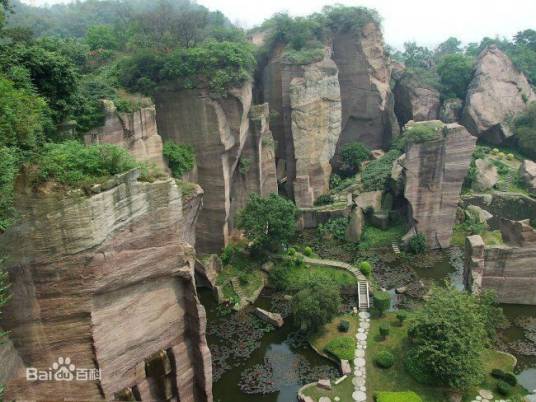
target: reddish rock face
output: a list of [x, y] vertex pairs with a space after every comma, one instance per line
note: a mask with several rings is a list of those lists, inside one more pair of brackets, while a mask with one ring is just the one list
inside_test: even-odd
[[[194, 249], [183, 240], [193, 227], [184, 210], [180, 190], [172, 179], [150, 183], [136, 182], [136, 175], [127, 175], [112, 188], [89, 197], [77, 194], [24, 195], [19, 201], [22, 214], [22, 221], [0, 237], [0, 247], [7, 252], [5, 263], [10, 277], [12, 296], [2, 315], [1, 327], [7, 331], [15, 349], [25, 366], [47, 371], [61, 357], [69, 360], [78, 369], [101, 369], [101, 380], [43, 381], [27, 381], [24, 371], [12, 372], [7, 380], [6, 399], [38, 399], [109, 400], [119, 396], [143, 396], [144, 400], [158, 400], [176, 397], [182, 401], [211, 402], [211, 360], [205, 337], [205, 313], [197, 298], [194, 275]], [[195, 201], [189, 199], [190, 205], [201, 203], [199, 190]]]
[[395, 103], [395, 112], [401, 126], [404, 126], [409, 120], [418, 121], [438, 120], [440, 105], [440, 95], [438, 90], [419, 81], [418, 77], [405, 72], [397, 82], [394, 89]]

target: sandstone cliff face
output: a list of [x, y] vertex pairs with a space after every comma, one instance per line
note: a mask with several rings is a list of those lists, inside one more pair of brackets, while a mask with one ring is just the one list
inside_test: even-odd
[[438, 90], [419, 82], [418, 77], [405, 73], [396, 83], [394, 90], [395, 104], [395, 112], [401, 126], [404, 126], [409, 120], [418, 121], [438, 120], [440, 105], [440, 95]]
[[[227, 242], [233, 226], [232, 218], [235, 210], [242, 206], [249, 192], [265, 193], [276, 191], [273, 143], [267, 121], [267, 109], [264, 115], [255, 117], [256, 121], [252, 128], [249, 116], [252, 105], [252, 92], [251, 83], [247, 82], [242, 87], [229, 90], [225, 96], [214, 96], [204, 89], [181, 90], [161, 88], [155, 94], [158, 128], [164, 139], [169, 139], [179, 143], [192, 145], [196, 153], [198, 182], [205, 191], [204, 204], [197, 223], [197, 250], [202, 253], [219, 252]], [[240, 177], [241, 171], [245, 177]]]
[[405, 183], [404, 193], [410, 207], [411, 222], [419, 233], [423, 233], [426, 237], [429, 248], [445, 248], [449, 246], [456, 215], [456, 209], [460, 196], [462, 184], [467, 173], [477, 138], [470, 135], [465, 128], [458, 124], [454, 123], [443, 126], [440, 139], [408, 145], [403, 163], [403, 175]]
[[137, 160], [153, 164], [166, 173], [167, 167], [162, 155], [162, 139], [158, 133], [156, 123], [154, 106], [142, 108], [134, 113], [119, 113], [112, 101], [103, 101], [106, 116], [104, 126], [93, 130], [84, 136], [85, 144], [108, 143], [118, 145], [128, 150]]
[[364, 26], [360, 35], [350, 32], [336, 34], [333, 39], [333, 58], [339, 70], [339, 81], [341, 90], [342, 112], [342, 132], [338, 148], [350, 142], [359, 141], [374, 149], [388, 146], [392, 138], [398, 134], [399, 128], [394, 112], [394, 100], [390, 88], [390, 72], [383, 49], [383, 37], [380, 29], [375, 23], [370, 23]]
[[478, 137], [485, 136], [490, 142], [499, 143], [511, 136], [512, 132], [507, 123], [508, 119], [521, 112], [525, 111], [528, 103], [536, 99], [534, 92], [523, 73], [518, 70], [507, 56], [495, 46], [493, 45], [484, 50], [479, 56], [474, 75], [469, 87], [466, 99], [466, 103], [463, 114], [463, 123], [473, 135]]
[[334, 155], [341, 130], [341, 104], [339, 83], [337, 77], [337, 67], [331, 59], [327, 58], [319, 62], [304, 67], [303, 77], [296, 77], [290, 83], [291, 124], [294, 155], [296, 162], [296, 175], [294, 185], [294, 196], [297, 207], [312, 207], [315, 199], [319, 196], [329, 191], [329, 181], [331, 173], [331, 166], [330, 161]]
[[[59, 357], [68, 358], [79, 369], [101, 369], [101, 380], [45, 381], [28, 382], [22, 373], [13, 373], [7, 384], [7, 399], [31, 400], [35, 399], [110, 400], [118, 396], [154, 400], [175, 399], [192, 402], [211, 401], [211, 358], [205, 339], [205, 313], [197, 298], [194, 277], [194, 249], [182, 240], [193, 228], [184, 215], [180, 189], [172, 179], [148, 183], [137, 182], [137, 172], [130, 172], [117, 179], [117, 186], [89, 197], [76, 192], [64, 195], [25, 194], [17, 201], [22, 215], [21, 222], [0, 236], [0, 248], [7, 251], [5, 263], [10, 279], [12, 297], [6, 307], [0, 325], [7, 330], [17, 352], [26, 366], [47, 371]], [[199, 195], [194, 204], [200, 204]]]

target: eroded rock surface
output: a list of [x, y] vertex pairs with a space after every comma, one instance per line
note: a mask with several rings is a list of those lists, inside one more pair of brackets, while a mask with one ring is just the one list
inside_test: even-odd
[[462, 114], [463, 108], [463, 100], [456, 98], [451, 98], [453, 99], [448, 99], [443, 102], [440, 109], [439, 116], [440, 120], [446, 123], [452, 123], [459, 122]]
[[103, 103], [105, 111], [105, 122], [103, 126], [93, 130], [84, 136], [85, 144], [107, 143], [117, 145], [126, 149], [138, 160], [149, 163], [154, 165], [164, 172], [167, 172], [167, 166], [163, 158], [162, 151], [163, 146], [162, 139], [158, 133], [155, 116], [155, 106], [143, 107], [139, 110], [132, 113], [124, 113], [118, 112], [113, 102], [106, 99]]
[[47, 370], [59, 357], [68, 358], [78, 368], [101, 370], [101, 380], [45, 381], [28, 382], [23, 373], [14, 373], [7, 383], [6, 399], [29, 400], [44, 399], [111, 400], [120, 395], [139, 394], [143, 400], [160, 400], [174, 398], [184, 401], [212, 401], [211, 356], [205, 340], [205, 312], [197, 298], [194, 275], [194, 249], [182, 240], [185, 231], [194, 231], [184, 218], [181, 192], [173, 179], [147, 183], [137, 182], [137, 174], [125, 174], [116, 186], [89, 197], [76, 192], [64, 195], [54, 193], [46, 195], [31, 193], [20, 195], [18, 203], [22, 216], [20, 223], [11, 228], [0, 237], [0, 247], [7, 252], [4, 264], [9, 274], [11, 298], [2, 315], [1, 326], [7, 330], [17, 352], [27, 366]]
[[524, 75], [513, 64], [509, 57], [492, 44], [480, 54], [477, 62], [476, 69], [468, 90], [463, 116], [463, 123], [472, 134], [478, 137], [484, 136], [490, 141], [498, 144], [513, 134], [508, 122], [511, 117], [526, 110], [527, 104], [536, 99], [536, 95]]
[[411, 120], [416, 121], [420, 121], [437, 120], [440, 107], [440, 95], [437, 89], [423, 83], [413, 74], [409, 73], [405, 73], [397, 82], [394, 89], [395, 103], [395, 112], [401, 127]]
[[490, 160], [486, 159], [477, 159], [475, 162], [475, 168], [476, 172], [474, 182], [473, 180], [472, 186], [473, 190], [478, 191], [484, 191], [492, 189], [497, 183], [499, 178], [497, 168]]
[[530, 193], [536, 196], [536, 163], [532, 161], [528, 160], [524, 160], [520, 168], [520, 173], [522, 178], [526, 184]]
[[438, 139], [419, 143], [409, 144], [403, 162], [403, 173], [405, 185], [404, 194], [410, 205], [411, 222], [419, 233], [423, 233], [426, 237], [429, 248], [445, 248], [449, 246], [456, 215], [456, 209], [460, 196], [461, 188], [469, 167], [476, 140], [463, 126], [453, 123], [444, 126], [440, 131], [441, 135]]

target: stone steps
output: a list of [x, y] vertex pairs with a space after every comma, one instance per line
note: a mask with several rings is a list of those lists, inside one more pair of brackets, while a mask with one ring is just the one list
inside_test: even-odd
[[400, 253], [400, 249], [399, 246], [396, 242], [392, 242], [392, 246], [393, 252], [397, 255], [401, 254]]
[[359, 309], [367, 309], [370, 307], [369, 292], [369, 285], [367, 281], [359, 281], [358, 284], [358, 299]]

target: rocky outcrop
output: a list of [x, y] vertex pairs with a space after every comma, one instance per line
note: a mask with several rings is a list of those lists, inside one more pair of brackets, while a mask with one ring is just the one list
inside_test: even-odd
[[418, 121], [438, 120], [440, 105], [440, 96], [439, 91], [431, 86], [421, 82], [415, 74], [405, 72], [402, 76], [396, 83], [394, 90], [395, 104], [394, 108], [399, 124], [403, 127], [409, 120]]
[[456, 210], [460, 195], [462, 184], [467, 173], [476, 141], [463, 126], [455, 123], [446, 125], [441, 129], [438, 139], [417, 143], [410, 143], [407, 148], [405, 158], [403, 159], [404, 195], [410, 206], [410, 223], [415, 226], [417, 232], [422, 233], [426, 236], [428, 246], [432, 248], [445, 248], [449, 246], [456, 217]]
[[536, 195], [536, 163], [532, 161], [528, 160], [524, 160], [521, 165], [520, 170], [520, 174], [523, 180], [527, 186], [528, 190], [531, 194]]
[[167, 172], [167, 166], [163, 158], [162, 151], [163, 146], [162, 139], [158, 133], [155, 116], [155, 106], [143, 107], [139, 110], [131, 113], [124, 113], [118, 112], [113, 102], [109, 100], [104, 100], [103, 105], [105, 112], [105, 121], [103, 126], [93, 130], [84, 136], [85, 143], [89, 144], [106, 143], [118, 145], [128, 150], [137, 160], [153, 164], [163, 172]]
[[394, 136], [398, 135], [399, 128], [394, 111], [394, 100], [390, 88], [390, 71], [384, 52], [383, 37], [380, 27], [371, 21], [363, 27], [360, 33], [350, 32], [339, 32], [333, 36], [333, 58], [339, 70], [339, 82], [341, 91], [342, 111], [342, 131], [338, 149], [351, 142], [360, 141], [372, 149], [387, 147]]
[[451, 98], [453, 99], [448, 99], [443, 102], [440, 109], [439, 114], [439, 119], [445, 123], [454, 123], [460, 121], [463, 109], [463, 100], [456, 98]]
[[492, 44], [480, 54], [476, 65], [476, 69], [468, 90], [463, 115], [463, 123], [472, 134], [478, 137], [486, 137], [487, 140], [498, 144], [512, 135], [512, 131], [508, 123], [508, 119], [521, 112], [525, 111], [529, 102], [536, 100], [536, 96], [525, 76], [513, 64], [509, 57]]
[[497, 301], [501, 303], [536, 305], [536, 267], [533, 263], [536, 257], [536, 231], [525, 221], [511, 221], [503, 220], [501, 227], [501, 233], [507, 244], [492, 246], [486, 246], [481, 236], [477, 235], [467, 237], [465, 245], [465, 268], [464, 275], [466, 287], [475, 293], [479, 293], [484, 290], [493, 290], [497, 297]]
[[497, 168], [490, 160], [486, 159], [477, 159], [475, 162], [475, 176], [472, 185], [472, 189], [478, 192], [486, 191], [492, 189], [497, 183], [499, 178]]
[[273, 313], [258, 307], [254, 309], [254, 313], [257, 317], [263, 321], [268, 323], [278, 328], [283, 326], [284, 325], [284, 321], [280, 313]]
[[228, 241], [233, 225], [233, 213], [244, 201], [248, 192], [266, 192], [275, 190], [272, 144], [266, 118], [267, 110], [262, 118], [257, 115], [258, 124], [251, 130], [249, 116], [252, 101], [251, 82], [246, 82], [241, 87], [228, 90], [225, 96], [211, 94], [207, 89], [177, 89], [171, 86], [158, 88], [155, 95], [158, 128], [164, 139], [168, 139], [180, 143], [193, 145], [196, 154], [198, 182], [205, 191], [204, 204], [197, 223], [197, 250], [202, 253], [219, 252]]
[[218, 275], [223, 268], [222, 262], [218, 255], [212, 254], [207, 256], [196, 259], [195, 268], [197, 286], [205, 286], [211, 289], [216, 289], [216, 282]]
[[291, 80], [289, 89], [291, 112], [291, 125], [296, 175], [294, 186], [294, 199], [298, 207], [312, 207], [315, 199], [320, 195], [328, 192], [331, 169], [330, 161], [334, 155], [341, 130], [341, 104], [339, 83], [337, 77], [338, 70], [334, 62], [326, 57], [323, 61], [303, 66], [303, 77], [296, 77]]
[[[13, 372], [7, 382], [6, 399], [29, 400], [110, 400], [119, 398], [151, 400], [212, 401], [211, 380], [211, 357], [205, 338], [205, 312], [197, 297], [194, 276], [194, 249], [182, 240], [185, 231], [193, 231], [184, 218], [181, 191], [173, 179], [145, 183], [137, 181], [136, 171], [122, 176], [115, 186], [88, 197], [77, 191], [66, 194], [43, 194], [31, 192], [20, 195], [17, 204], [21, 213], [21, 221], [0, 236], [0, 248], [6, 252], [4, 265], [9, 275], [11, 297], [2, 314], [0, 326], [7, 331], [16, 351], [26, 366], [47, 371], [55, 363], [59, 363], [63, 374], [74, 377], [73, 381], [62, 381], [55, 377], [46, 381], [27, 381], [23, 373]], [[77, 369], [100, 370], [100, 381], [72, 370]]]
[[530, 197], [525, 194], [519, 193], [492, 191], [491, 193], [481, 194], [470, 194], [462, 196], [462, 204], [466, 207], [469, 205], [475, 205], [489, 212], [494, 216], [487, 221], [493, 230], [499, 228], [499, 219], [502, 218], [518, 221], [528, 219], [532, 220], [536, 219], [536, 199]]

